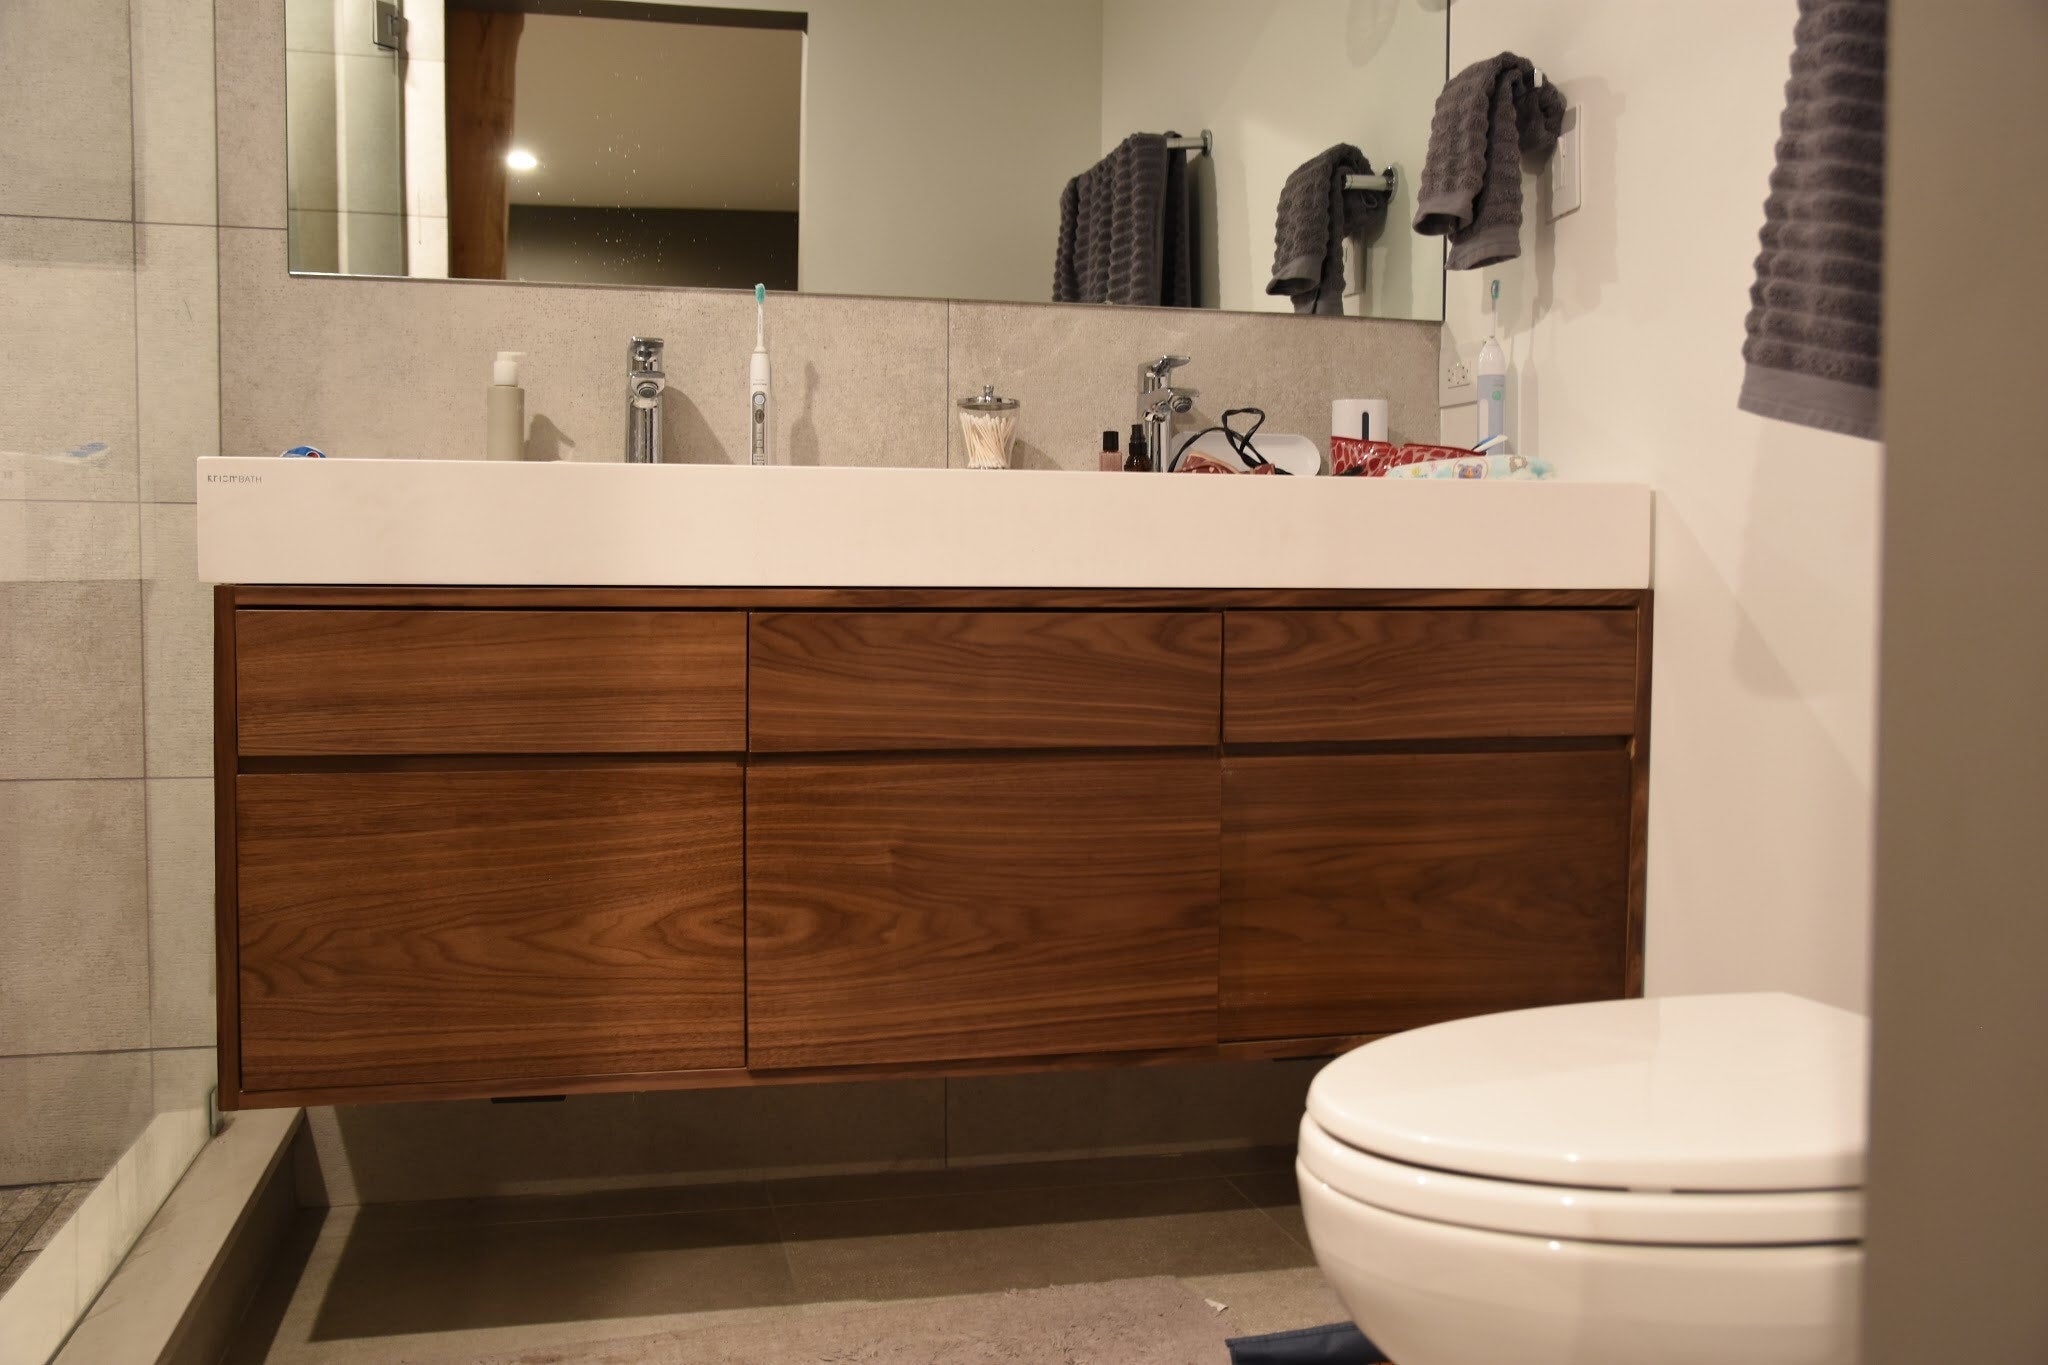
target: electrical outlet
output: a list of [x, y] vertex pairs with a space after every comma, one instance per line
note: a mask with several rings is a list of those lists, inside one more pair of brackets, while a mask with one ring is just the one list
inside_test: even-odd
[[1477, 402], [1476, 391], [1470, 367], [1463, 358], [1454, 356], [1448, 358], [1440, 376], [1439, 405], [1445, 407]]
[[1549, 193], [1548, 219], [1553, 221], [1579, 209], [1582, 201], [1581, 186], [1580, 115], [1578, 106], [1570, 106], [1563, 113], [1559, 138], [1553, 149], [1548, 170]]
[[1467, 365], [1460, 359], [1451, 363], [1446, 372], [1445, 385], [1452, 388], [1469, 387], [1473, 382], [1473, 378]]

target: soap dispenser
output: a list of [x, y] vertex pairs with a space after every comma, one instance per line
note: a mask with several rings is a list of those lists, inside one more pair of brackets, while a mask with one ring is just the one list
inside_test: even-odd
[[493, 382], [487, 392], [487, 425], [486, 458], [493, 460], [520, 460], [524, 458], [526, 426], [524, 411], [524, 392], [518, 382], [518, 363], [527, 353], [501, 350], [497, 355], [493, 367]]

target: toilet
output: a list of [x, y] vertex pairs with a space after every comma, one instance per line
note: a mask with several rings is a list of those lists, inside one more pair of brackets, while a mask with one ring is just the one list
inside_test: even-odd
[[1370, 1043], [1330, 1063], [1311, 1084], [1296, 1167], [1307, 1230], [1320, 1268], [1360, 1327], [1398, 1365], [1853, 1365], [1856, 1360], [1868, 1027], [1861, 1016], [1788, 994], [1699, 995], [1570, 1005], [1494, 1014], [1426, 1027]]

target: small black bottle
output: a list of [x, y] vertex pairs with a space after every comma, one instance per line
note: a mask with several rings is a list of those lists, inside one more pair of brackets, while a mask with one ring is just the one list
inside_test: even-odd
[[1124, 462], [1123, 468], [1125, 472], [1150, 472], [1152, 468], [1143, 424], [1132, 424], [1129, 442], [1129, 452]]

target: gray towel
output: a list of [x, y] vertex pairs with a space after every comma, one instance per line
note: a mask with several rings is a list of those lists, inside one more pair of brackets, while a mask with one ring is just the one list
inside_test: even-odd
[[1350, 174], [1372, 174], [1372, 167], [1358, 147], [1338, 143], [1291, 172], [1278, 199], [1275, 260], [1267, 294], [1292, 296], [1296, 313], [1342, 314], [1344, 289], [1343, 240], [1363, 227], [1369, 215], [1384, 210], [1387, 196], [1378, 190], [1346, 190], [1343, 179]]
[[1520, 252], [1523, 153], [1547, 154], [1558, 138], [1565, 106], [1562, 96], [1551, 84], [1537, 82], [1532, 62], [1508, 51], [1472, 64], [1448, 82], [1436, 103], [1414, 225], [1418, 233], [1449, 236], [1448, 265], [1451, 269], [1473, 269], [1515, 258]]
[[1885, 133], [1886, 0], [1801, 0], [1775, 170], [1771, 176], [1743, 354], [1748, 363], [1738, 405], [1748, 412], [1876, 440], [1881, 434], [1879, 413], [1882, 231]]
[[1168, 150], [1167, 135], [1141, 133], [1130, 136], [1097, 165], [1068, 182], [1061, 196], [1061, 222], [1055, 262], [1054, 301], [1142, 305], [1193, 306], [1193, 279], [1191, 226], [1184, 152]]

